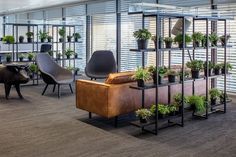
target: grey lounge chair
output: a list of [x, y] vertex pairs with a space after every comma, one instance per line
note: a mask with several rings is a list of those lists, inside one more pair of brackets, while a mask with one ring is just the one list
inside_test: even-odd
[[107, 50], [99, 50], [94, 52], [86, 66], [85, 70], [85, 74], [89, 77], [92, 79], [90, 80], [97, 79], [102, 79], [107, 78], [110, 73], [118, 72], [117, 71], [117, 67], [115, 59], [112, 52]]
[[42, 94], [43, 96], [47, 88], [50, 84], [54, 85], [53, 90], [54, 93], [56, 85], [58, 85], [58, 98], [60, 98], [60, 86], [63, 85], [69, 85], [72, 94], [73, 92], [71, 85], [73, 81], [73, 76], [72, 72], [59, 66], [57, 63], [55, 63], [49, 55], [45, 53], [38, 53], [36, 57], [36, 62], [39, 68], [39, 70], [41, 73], [43, 80], [46, 84]]

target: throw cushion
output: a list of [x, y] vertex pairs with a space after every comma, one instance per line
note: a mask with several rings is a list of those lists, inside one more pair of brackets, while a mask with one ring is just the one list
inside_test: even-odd
[[121, 72], [119, 73], [113, 73], [109, 74], [108, 78], [105, 80], [105, 83], [108, 84], [119, 84], [132, 82], [136, 81], [131, 77], [133, 76], [135, 72]]

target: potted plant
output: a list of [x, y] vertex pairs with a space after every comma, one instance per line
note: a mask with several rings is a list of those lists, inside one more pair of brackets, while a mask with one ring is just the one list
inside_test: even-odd
[[137, 70], [136, 70], [134, 75], [133, 76], [134, 79], [138, 81], [137, 82], [138, 87], [144, 87], [144, 82], [150, 79], [150, 74], [148, 70], [138, 67]]
[[[177, 34], [174, 39], [174, 42], [177, 43], [178, 43], [179, 47], [179, 48], [183, 48], [183, 35], [181, 34]], [[185, 42], [186, 46], [185, 44], [186, 47], [188, 43], [190, 43], [192, 40], [191, 36], [190, 36], [187, 34], [185, 34]]]
[[[154, 42], [155, 48], [156, 50], [157, 48], [156, 36], [152, 36], [151, 40]], [[159, 38], [159, 42], [158, 43], [160, 49], [163, 41], [163, 40], [160, 36]]]
[[225, 104], [223, 103], [229, 99], [228, 97], [228, 94], [223, 92], [222, 90], [219, 97], [220, 97], [220, 103], [223, 104]]
[[218, 45], [217, 44], [217, 43], [219, 39], [218, 35], [214, 32], [209, 35], [209, 39], [211, 43], [211, 44], [213, 47]]
[[80, 70], [80, 68], [75, 68], [74, 70], [74, 74], [77, 75], [78, 75], [78, 73]]
[[222, 74], [228, 74], [229, 70], [233, 70], [231, 69], [233, 68], [231, 64], [227, 62], [226, 65], [226, 68], [224, 63], [222, 63]]
[[39, 37], [41, 42], [45, 42], [46, 38], [47, 40], [48, 34], [47, 32], [42, 32], [40, 29], [39, 33]]
[[148, 43], [148, 41], [151, 37], [151, 33], [146, 29], [139, 29], [139, 30], [134, 32], [133, 35], [136, 39], [137, 41], [139, 51], [141, 49], [147, 49]]
[[52, 42], [53, 37], [51, 36], [47, 36], [47, 38], [48, 42]]
[[220, 75], [221, 74], [220, 70], [221, 72], [222, 64], [215, 64], [214, 67], [214, 74], [216, 75]]
[[172, 46], [173, 40], [174, 42], [173, 38], [169, 37], [165, 37], [164, 40], [166, 48], [171, 48]]
[[[212, 74], [212, 70], [214, 67], [213, 63], [210, 61], [208, 61], [208, 67], [209, 73], [208, 71], [209, 75], [210, 77]], [[206, 61], [203, 65], [204, 69], [204, 75], [207, 76], [207, 63]]]
[[15, 40], [13, 36], [7, 35], [8, 36], [4, 36], [2, 40], [4, 43], [9, 44], [14, 44]]
[[[167, 71], [167, 69], [164, 65], [163, 67], [159, 67], [158, 72], [159, 72], [158, 77], [158, 84], [162, 84], [163, 77], [164, 77]], [[157, 81], [156, 83], [157, 79], [156, 77], [157, 75], [157, 68], [154, 66], [150, 66], [148, 69], [148, 70], [151, 74], [153, 79], [154, 84], [157, 84]]]
[[77, 60], [78, 56], [78, 53], [74, 53], [74, 56]]
[[11, 62], [11, 57], [12, 59], [11, 55], [12, 54], [6, 54], [6, 62]]
[[30, 78], [33, 79], [35, 74], [37, 73], [38, 69], [37, 65], [35, 64], [30, 64], [29, 68], [30, 74]]
[[150, 112], [148, 109], [138, 109], [136, 112], [136, 116], [140, 118], [140, 123], [147, 123], [148, 119], [152, 116], [151, 110]]
[[199, 75], [200, 71], [203, 67], [203, 62], [200, 60], [193, 60], [186, 63], [187, 67], [191, 69], [192, 78], [195, 79], [195, 78], [199, 78]]
[[35, 55], [33, 52], [29, 52], [31, 53], [28, 53], [28, 60], [31, 61], [34, 59]]
[[67, 37], [67, 41], [69, 42], [73, 41], [71, 40], [73, 36], [68, 35]]
[[27, 42], [30, 43], [32, 42], [32, 40], [34, 33], [32, 32], [27, 32], [26, 34], [27, 38]]
[[166, 74], [168, 77], [169, 84], [170, 83], [174, 83], [176, 80], [177, 72], [175, 70], [169, 69], [168, 70]]
[[82, 38], [80, 37], [82, 36], [78, 33], [73, 33], [73, 35], [75, 42], [78, 42], [78, 39]]
[[227, 45], [228, 40], [232, 37], [228, 34], [229, 35], [224, 36], [226, 35], [224, 35], [220, 37], [220, 41], [222, 45], [223, 46]]
[[23, 55], [25, 54], [20, 54], [19, 57], [19, 61], [22, 62], [25, 56]]
[[59, 29], [59, 36], [60, 34], [59, 42], [63, 42], [65, 37], [65, 32], [66, 34], [65, 28], [61, 28], [63, 29]]
[[[181, 93], [177, 93], [177, 94], [173, 96], [174, 100], [174, 102], [175, 106], [179, 107], [179, 112], [181, 112], [182, 106], [182, 94]], [[183, 96], [183, 102], [185, 106], [188, 102], [187, 99], [187, 97], [186, 96]]]
[[[160, 104], [158, 104], [158, 118], [162, 119], [163, 118], [167, 116], [165, 115], [168, 115], [170, 111], [169, 112], [169, 108], [168, 105]], [[155, 104], [151, 106], [150, 110], [153, 115], [155, 115], [156, 111], [156, 105]]]
[[200, 32], [194, 32], [192, 35], [193, 42], [193, 46], [196, 47], [200, 47], [200, 44], [203, 39], [204, 35]]
[[178, 110], [177, 106], [174, 104], [170, 104], [169, 106], [168, 104], [169, 115], [174, 116], [178, 114], [176, 113]]
[[205, 104], [203, 98], [200, 96], [192, 95], [194, 96], [189, 96], [188, 101], [188, 102], [195, 112], [201, 112], [205, 111], [205, 107], [206, 109]]
[[23, 43], [24, 41], [24, 36], [19, 36], [19, 43]]
[[219, 98], [221, 93], [220, 92], [218, 89], [214, 88], [210, 89], [209, 91], [211, 103], [211, 107], [212, 106], [216, 105], [216, 102], [218, 98]]
[[63, 54], [59, 53], [57, 55], [57, 59], [60, 60], [62, 55]]
[[65, 52], [65, 57], [66, 55], [67, 59], [70, 59], [70, 56], [72, 56], [74, 52], [73, 50], [69, 49], [68, 48]]

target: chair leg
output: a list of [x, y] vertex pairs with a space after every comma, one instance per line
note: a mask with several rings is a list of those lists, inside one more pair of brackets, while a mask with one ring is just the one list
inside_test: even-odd
[[53, 89], [53, 94], [55, 92], [56, 84], [54, 84]]
[[72, 94], [73, 94], [73, 90], [71, 84], [69, 84], [70, 89]]
[[92, 113], [90, 111], [89, 113], [89, 119], [93, 118], [92, 117]]
[[61, 95], [60, 90], [60, 84], [58, 84], [58, 97], [59, 99]]
[[48, 85], [47, 83], [42, 93], [42, 95], [44, 95], [46, 90], [48, 86]]

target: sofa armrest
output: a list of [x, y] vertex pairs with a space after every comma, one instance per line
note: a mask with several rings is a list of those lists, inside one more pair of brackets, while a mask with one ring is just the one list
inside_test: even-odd
[[89, 112], [95, 113], [101, 116], [107, 117], [108, 113], [108, 89], [110, 86], [106, 84], [93, 81], [83, 80], [76, 80], [76, 106], [77, 108], [85, 110]]

